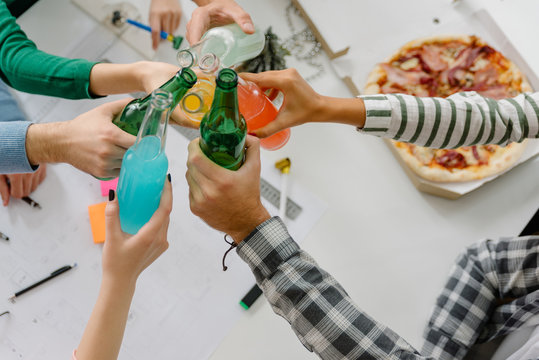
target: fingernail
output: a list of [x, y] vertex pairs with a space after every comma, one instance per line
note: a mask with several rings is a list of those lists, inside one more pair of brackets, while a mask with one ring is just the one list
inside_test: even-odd
[[169, 172], [167, 176], [169, 182], [171, 183], [171, 175]]
[[255, 133], [249, 133], [247, 134], [253, 136], [258, 137]]
[[113, 189], [109, 189], [109, 195], [108, 193], [109, 201], [113, 201], [115, 197], [115, 191]]
[[243, 25], [244, 29], [248, 31], [254, 32], [255, 28], [254, 30], [254, 26], [253, 24], [249, 22], [245, 22]]

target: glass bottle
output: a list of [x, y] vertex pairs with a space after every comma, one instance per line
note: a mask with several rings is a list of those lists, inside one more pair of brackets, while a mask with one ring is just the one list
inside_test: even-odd
[[[142, 99], [135, 99], [128, 103], [121, 113], [116, 116], [113, 120], [113, 123], [123, 130], [133, 135], [137, 135], [151, 101], [151, 93]], [[197, 78], [193, 70], [187, 68], [183, 68], [164, 84], [159, 88], [172, 93], [171, 111], [180, 102], [184, 95], [196, 82]]]
[[[249, 132], [263, 127], [275, 119], [279, 112], [272, 102], [264, 93], [259, 86], [252, 82], [243, 80], [240, 76], [238, 88], [238, 99], [240, 112], [245, 118]], [[290, 138], [290, 129], [288, 128], [277, 133], [265, 138], [260, 138], [260, 146], [267, 150], [277, 150], [284, 146]]]
[[123, 158], [118, 185], [118, 198], [120, 210], [120, 221], [122, 230], [127, 233], [134, 234], [148, 221], [159, 206], [161, 196], [168, 167], [168, 160], [165, 153], [165, 145], [168, 121], [175, 98], [171, 92], [161, 89], [156, 89], [151, 94], [149, 104], [135, 142], [126, 152]]
[[199, 67], [200, 71], [197, 71], [197, 82], [185, 95], [180, 103], [180, 108], [186, 118], [192, 122], [193, 126], [198, 127], [202, 118], [210, 109], [213, 99], [216, 85], [215, 81], [220, 62], [216, 55], [212, 54], [206, 54], [200, 61]]
[[204, 115], [200, 125], [200, 146], [203, 152], [213, 161], [223, 167], [232, 170], [236, 170], [241, 167], [245, 154], [244, 148], [247, 131], [247, 127], [245, 121], [238, 108], [237, 89], [238, 77], [235, 71], [231, 69], [222, 69], [218, 74], [216, 81], [216, 87], [214, 97], [210, 111]]
[[245, 34], [238, 25], [234, 23], [227, 25], [213, 28], [207, 31], [202, 37], [200, 42], [193, 45], [189, 48], [178, 52], [177, 57], [180, 66], [185, 67], [195, 66], [203, 56], [210, 53], [215, 54], [220, 60], [222, 67], [227, 68], [244, 61], [254, 58], [262, 52], [265, 44], [265, 35], [256, 26], [253, 34]]

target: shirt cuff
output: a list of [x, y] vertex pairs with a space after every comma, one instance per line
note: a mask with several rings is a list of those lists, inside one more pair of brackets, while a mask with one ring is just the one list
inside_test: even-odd
[[289, 234], [285, 225], [279, 217], [272, 217], [255, 228], [251, 234], [237, 246], [237, 252], [241, 259], [247, 263], [255, 276], [257, 282], [261, 282], [265, 279], [271, 277], [281, 264], [285, 262], [299, 251], [299, 247]]
[[362, 99], [364, 103], [366, 116], [363, 128], [357, 128], [357, 131], [381, 137], [387, 134], [390, 127], [392, 116], [392, 107], [390, 101], [386, 95], [363, 95], [357, 97]]
[[38, 166], [32, 166], [28, 160], [26, 150], [26, 136], [28, 128], [32, 123], [27, 121], [15, 121], [13, 122], [4, 122], [0, 123], [0, 155], [0, 173], [4, 174], [15, 173], [28, 173], [37, 170]]

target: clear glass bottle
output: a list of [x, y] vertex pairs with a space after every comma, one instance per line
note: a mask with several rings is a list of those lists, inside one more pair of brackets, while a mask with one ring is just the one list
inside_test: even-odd
[[218, 74], [216, 81], [216, 87], [214, 97], [210, 111], [206, 113], [201, 122], [200, 127], [200, 146], [203, 152], [213, 161], [223, 167], [232, 170], [236, 170], [240, 168], [243, 162], [245, 154], [245, 142], [247, 131], [247, 127], [245, 121], [238, 108], [237, 89], [238, 77], [235, 71], [231, 69], [222, 69]]
[[265, 44], [265, 34], [255, 27], [255, 32], [252, 34], [245, 34], [238, 25], [234, 23], [227, 25], [213, 28], [207, 31], [202, 37], [200, 42], [193, 45], [189, 48], [178, 52], [177, 57], [180, 66], [185, 67], [195, 66], [204, 55], [211, 53], [216, 55], [220, 60], [221, 66], [227, 68], [255, 57], [261, 53]]
[[124, 155], [118, 183], [118, 198], [120, 210], [120, 221], [122, 230], [127, 233], [134, 234], [148, 221], [159, 206], [161, 196], [168, 167], [168, 161], [165, 151], [165, 146], [168, 122], [175, 96], [171, 92], [161, 89], [157, 89], [151, 93], [149, 104], [135, 142]]

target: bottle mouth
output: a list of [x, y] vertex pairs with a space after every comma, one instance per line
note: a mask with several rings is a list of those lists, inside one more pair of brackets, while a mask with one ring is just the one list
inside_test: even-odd
[[203, 105], [203, 99], [198, 93], [192, 92], [185, 95], [182, 100], [182, 109], [188, 113], [192, 114], [197, 113], [202, 109]]
[[194, 54], [188, 50], [182, 50], [177, 53], [177, 60], [180, 67], [185, 68], [189, 68], [196, 64], [195, 63], [196, 60]]
[[216, 71], [219, 68], [220, 62], [219, 58], [214, 54], [213, 53], [209, 53], [205, 55], [199, 60], [199, 67], [203, 72], [208, 73], [212, 73]]
[[189, 86], [190, 87], [194, 86], [197, 80], [197, 77], [193, 70], [189, 68], [182, 68], [178, 74]]
[[171, 106], [173, 99], [172, 93], [166, 90], [160, 89], [160, 88], [153, 91], [151, 97], [151, 104], [155, 107], [161, 110], [165, 110]]
[[226, 68], [219, 71], [216, 81], [217, 86], [218, 86], [223, 89], [231, 89], [236, 87], [238, 82], [238, 76], [236, 72], [232, 69]]

